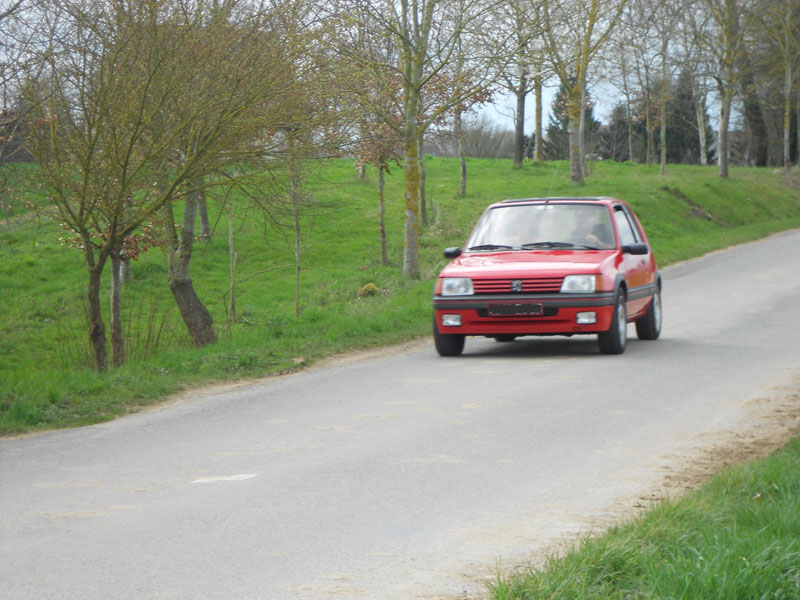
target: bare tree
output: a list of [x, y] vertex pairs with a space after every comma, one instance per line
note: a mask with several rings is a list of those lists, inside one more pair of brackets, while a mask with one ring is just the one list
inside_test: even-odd
[[390, 173], [390, 164], [399, 164], [402, 156], [402, 87], [400, 75], [388, 69], [380, 69], [376, 65], [387, 65], [398, 59], [397, 48], [391, 35], [377, 27], [370, 21], [362, 20], [354, 27], [340, 29], [338, 40], [334, 40], [334, 47], [359, 48], [361, 60], [351, 65], [353, 71], [344, 74], [340, 79], [348, 89], [347, 97], [354, 103], [358, 126], [358, 143], [356, 147], [356, 164], [361, 180], [365, 178], [367, 164], [375, 165], [378, 173], [378, 230], [382, 264], [389, 265], [388, 245], [385, 218], [385, 176]]
[[63, 0], [42, 5], [39, 20], [52, 44], [43, 58], [46, 68], [42, 74], [32, 73], [25, 91], [35, 107], [31, 146], [65, 227], [74, 233], [84, 255], [88, 272], [89, 337], [97, 369], [107, 368], [106, 336], [100, 301], [100, 278], [106, 263], [125, 238], [167, 206], [197, 191], [197, 182], [241, 155], [255, 150], [241, 144], [259, 124], [258, 106], [265, 101], [264, 84], [270, 82], [270, 65], [260, 59], [255, 34], [259, 28], [250, 14], [234, 28], [229, 21], [239, 15], [235, 1], [222, 6], [217, 2], [188, 4], [163, 0], [151, 0], [143, 4], [118, 2], [97, 3]]
[[[613, 49], [607, 55], [611, 68], [612, 74], [611, 79], [615, 86], [621, 91], [624, 98], [624, 107], [627, 130], [627, 150], [628, 160], [635, 162], [636, 158], [633, 149], [633, 88], [631, 68], [630, 63], [632, 62], [629, 50], [629, 39], [638, 37], [633, 32], [628, 20], [627, 10], [622, 16], [620, 25], [616, 32], [624, 32], [623, 36], [617, 35], [612, 39]], [[630, 2], [627, 7], [630, 8]]]
[[693, 3], [686, 1], [681, 5], [679, 26], [682, 60], [685, 68], [691, 75], [691, 84], [698, 134], [700, 164], [704, 166], [708, 165], [708, 141], [706, 135], [706, 101], [709, 93], [707, 84], [709, 68], [708, 63], [700, 45], [697, 33], [700, 29], [697, 24], [699, 19], [703, 19], [703, 12], [698, 10]]
[[[35, 36], [28, 19], [33, 7], [33, 0], [0, 0], [0, 164], [26, 158], [23, 141], [26, 121], [28, 121], [27, 108], [20, 95], [23, 74], [31, 68], [37, 44], [46, 43], [46, 40]], [[0, 184], [0, 190], [6, 187]]]
[[[536, 91], [538, 101], [541, 95], [541, 84], [543, 65], [542, 50], [539, 46], [541, 30], [539, 6], [528, 0], [512, 0], [501, 8], [500, 15], [509, 31], [513, 32], [513, 36], [509, 39], [506, 51], [510, 56], [509, 63], [499, 76], [499, 84], [515, 96], [516, 104], [514, 115], [515, 131], [515, 147], [512, 168], [521, 168], [525, 154], [525, 136], [524, 132], [526, 99], [532, 91]], [[538, 120], [537, 141], [541, 134], [541, 120]]]
[[667, 144], [667, 107], [672, 78], [671, 68], [670, 44], [676, 28], [679, 11], [679, 6], [672, 0], [658, 0], [654, 10], [654, 21], [659, 40], [660, 80], [659, 99], [660, 151], [660, 172], [662, 176], [666, 174]]
[[[293, 3], [286, 3], [255, 14], [247, 14], [248, 3], [234, 4], [219, 12], [215, 9], [206, 27], [215, 29], [210, 39], [214, 42], [202, 50], [205, 67], [196, 77], [205, 94], [196, 98], [198, 103], [184, 101], [171, 107], [171, 111], [189, 121], [193, 116], [208, 110], [212, 113], [185, 131], [176, 160], [179, 164], [209, 138], [218, 135], [216, 128], [230, 110], [237, 115], [229, 145], [220, 156], [220, 167], [229, 168], [239, 161], [249, 160], [249, 170], [255, 170], [250, 159], [277, 151], [285, 145], [285, 138], [266, 132], [284, 130], [300, 87], [292, 68], [296, 40], [284, 27], [286, 13], [292, 14], [297, 6]], [[172, 203], [164, 206], [164, 249], [167, 256], [169, 285], [185, 324], [196, 345], [201, 346], [217, 341], [211, 314], [196, 292], [191, 272], [191, 261], [195, 237], [195, 220], [204, 205], [204, 191], [206, 186], [223, 181], [207, 171], [188, 182], [181, 228], [176, 228]], [[244, 177], [249, 173], [247, 169], [237, 171], [239, 177]], [[217, 100], [213, 109], [206, 103], [213, 98]], [[202, 12], [192, 18], [203, 18]]]
[[698, 40], [704, 50], [714, 62], [712, 76], [716, 82], [720, 105], [720, 114], [718, 148], [720, 177], [729, 177], [729, 129], [733, 99], [743, 77], [740, 68], [742, 55], [746, 52], [744, 18], [745, 13], [743, 3], [749, 0], [701, 0], [700, 4], [706, 9], [709, 18], [700, 24]]
[[[399, 60], [391, 63], [376, 62], [373, 54], [365, 54], [358, 48], [344, 43], [339, 50], [349, 57], [372, 69], [379, 81], [394, 73], [401, 77], [403, 126], [402, 132], [405, 187], [404, 257], [403, 272], [405, 277], [417, 277], [419, 270], [419, 201], [420, 193], [419, 138], [429, 127], [459, 103], [490, 84], [500, 56], [490, 50], [489, 11], [496, 3], [473, 0], [402, 0], [395, 2], [388, 0], [355, 0], [352, 5], [340, 7], [348, 15], [341, 21], [347, 23], [367, 23], [391, 38], [398, 49]], [[468, 54], [465, 68], [476, 76], [471, 85], [451, 86], [449, 95], [437, 97], [436, 109], [425, 112], [423, 102], [423, 95], [434, 80], [450, 63], [456, 52], [459, 40], [470, 48], [484, 48], [484, 55]]]
[[800, 9], [794, 0], [771, 0], [760, 5], [756, 14], [757, 31], [767, 36], [774, 44], [778, 51], [775, 59], [783, 75], [783, 167], [787, 172], [791, 167], [790, 131], [791, 127], [791, 102], [800, 55]]
[[581, 132], [590, 65], [608, 39], [628, 0], [543, 0], [543, 28], [548, 56], [554, 71], [563, 85], [567, 95], [569, 123], [570, 165], [570, 178], [580, 185], [584, 184], [584, 156]]
[[636, 84], [634, 101], [638, 108], [637, 120], [644, 121], [646, 137], [645, 161], [648, 166], [655, 162], [655, 133], [657, 101], [655, 96], [656, 76], [660, 63], [658, 38], [654, 33], [654, 8], [648, 0], [637, 0], [628, 4], [625, 11], [626, 27], [618, 32], [623, 36], [622, 42], [630, 51], [632, 58], [625, 66], [631, 65]]

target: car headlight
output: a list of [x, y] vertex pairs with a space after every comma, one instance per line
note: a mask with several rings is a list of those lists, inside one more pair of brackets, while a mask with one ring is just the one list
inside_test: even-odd
[[458, 295], [470, 295], [474, 294], [473, 284], [470, 278], [443, 278], [442, 281], [441, 295], [445, 296]]
[[561, 293], [594, 293], [597, 289], [597, 275], [568, 275], [563, 280], [561, 288]]

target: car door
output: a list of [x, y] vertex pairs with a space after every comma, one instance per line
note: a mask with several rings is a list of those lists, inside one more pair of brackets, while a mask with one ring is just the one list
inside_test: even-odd
[[[636, 255], [623, 252], [619, 268], [626, 281], [628, 288], [627, 309], [629, 317], [636, 315], [644, 310], [652, 294], [653, 273], [650, 267], [651, 261], [649, 248], [648, 253], [643, 255]], [[615, 222], [621, 245], [625, 246], [640, 243], [645, 243], [635, 224], [635, 220], [627, 207], [623, 205], [616, 205], [614, 209]]]

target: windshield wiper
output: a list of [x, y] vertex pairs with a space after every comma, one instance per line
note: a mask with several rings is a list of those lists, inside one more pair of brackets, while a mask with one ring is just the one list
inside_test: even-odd
[[520, 246], [523, 248], [566, 248], [573, 247], [574, 244], [563, 242], [542, 241], [540, 242], [533, 242], [525, 243]]
[[522, 244], [521, 248], [527, 249], [532, 248], [574, 248], [594, 250], [598, 250], [598, 248], [592, 246], [563, 242], [558, 242], [544, 241], [542, 242], [533, 242]]
[[513, 249], [513, 247], [508, 245], [490, 244], [483, 244], [485, 245], [479, 245], [470, 247], [467, 249], [471, 251], [486, 250], [490, 250]]

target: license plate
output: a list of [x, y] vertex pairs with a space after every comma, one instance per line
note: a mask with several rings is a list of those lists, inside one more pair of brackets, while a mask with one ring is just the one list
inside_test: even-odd
[[526, 316], [539, 315], [543, 314], [543, 304], [517, 303], [514, 304], [492, 304], [487, 307], [487, 312], [489, 316]]

